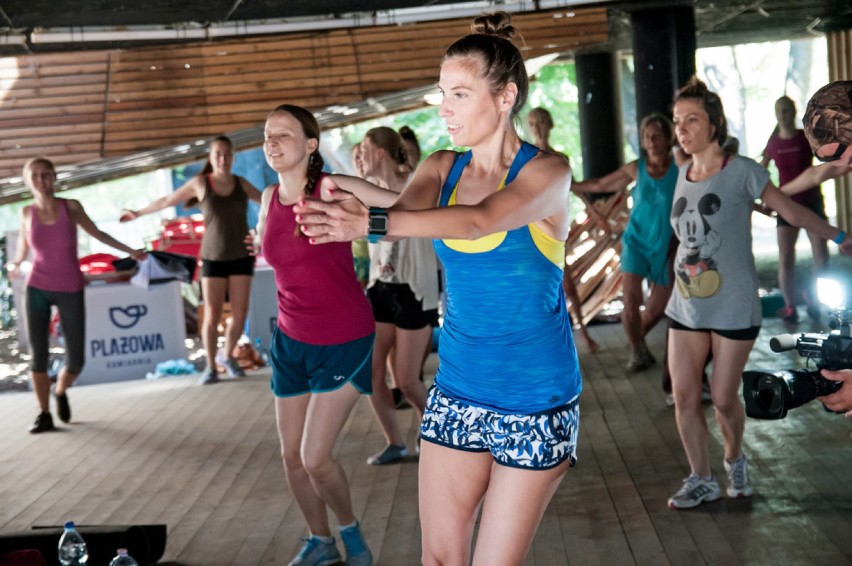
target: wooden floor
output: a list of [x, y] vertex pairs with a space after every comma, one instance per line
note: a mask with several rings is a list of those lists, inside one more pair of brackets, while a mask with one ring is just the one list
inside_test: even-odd
[[[75, 420], [59, 432], [34, 436], [25, 432], [36, 412], [32, 393], [0, 394], [0, 533], [73, 520], [82, 525], [167, 523], [168, 541], [162, 565], [285, 564], [296, 552], [305, 527], [283, 478], [267, 371], [258, 371], [246, 379], [200, 388], [190, 376], [82, 387], [69, 391]], [[756, 495], [746, 500], [724, 500], [689, 511], [670, 511], [665, 504], [689, 470], [674, 425], [673, 410], [666, 406], [659, 385], [659, 366], [635, 376], [625, 376], [623, 336], [619, 325], [600, 325], [589, 329], [603, 347], [593, 356], [579, 345], [584, 374], [579, 465], [568, 473], [547, 511], [526, 564], [618, 564], [801, 564], [832, 565], [852, 563], [852, 420], [825, 413], [817, 402], [795, 410], [784, 421], [747, 423], [745, 449], [750, 459]], [[366, 466], [364, 458], [382, 448], [383, 440], [365, 399], [361, 400], [346, 426], [337, 450], [351, 483], [353, 501], [379, 565], [419, 564], [420, 550], [416, 497], [417, 460], [383, 467]], [[768, 336], [785, 330], [778, 321], [767, 321], [749, 367], [788, 367], [793, 358], [768, 354]], [[715, 473], [724, 477], [720, 438], [714, 424], [711, 451]], [[417, 432], [413, 410], [398, 412], [411, 447]], [[662, 353], [663, 331], [651, 334], [652, 351]]]

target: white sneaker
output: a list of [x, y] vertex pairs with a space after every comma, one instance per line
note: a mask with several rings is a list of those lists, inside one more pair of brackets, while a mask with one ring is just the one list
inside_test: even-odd
[[693, 473], [683, 481], [682, 488], [668, 500], [668, 506], [673, 509], [682, 509], [693, 508], [705, 502], [711, 502], [719, 499], [721, 495], [720, 489], [717, 481], [712, 476], [708, 479], [704, 478], [696, 473]]
[[726, 458], [724, 461], [724, 466], [728, 476], [729, 481], [729, 485], [727, 489], [727, 495], [732, 498], [745, 497], [750, 497], [754, 492], [749, 480], [748, 466], [746, 458], [743, 453], [739, 458], [730, 463]]

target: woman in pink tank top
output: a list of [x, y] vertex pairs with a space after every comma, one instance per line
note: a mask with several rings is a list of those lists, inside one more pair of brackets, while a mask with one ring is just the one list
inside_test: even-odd
[[26, 288], [27, 312], [27, 328], [30, 340], [32, 385], [41, 410], [29, 432], [38, 433], [55, 429], [49, 408], [50, 382], [47, 372], [48, 356], [48, 331], [51, 307], [57, 306], [65, 338], [66, 362], [59, 374], [54, 391], [59, 418], [67, 423], [72, 415], [65, 390], [72, 385], [81, 371], [84, 361], [85, 327], [84, 281], [77, 256], [77, 226], [81, 227], [86, 233], [107, 245], [122, 251], [137, 259], [145, 258], [145, 253], [129, 247], [97, 228], [78, 201], [57, 198], [54, 193], [56, 176], [54, 164], [45, 158], [33, 158], [23, 167], [23, 178], [35, 198], [33, 204], [24, 207], [21, 212], [21, 223], [15, 259], [7, 264], [10, 276], [19, 276], [21, 265], [31, 248], [33, 252], [32, 269], [28, 275]]
[[320, 129], [314, 116], [303, 108], [284, 104], [269, 114], [265, 128], [264, 150], [268, 164], [278, 173], [279, 183], [264, 191], [257, 227], [264, 257], [275, 272], [278, 301], [278, 318], [270, 349], [272, 373], [271, 388], [275, 397], [277, 424], [287, 481], [311, 532], [300, 551], [290, 564], [330, 564], [342, 561], [330, 529], [327, 508], [336, 515], [348, 565], [367, 566], [373, 563], [353, 510], [346, 474], [332, 452], [339, 434], [361, 394], [371, 393], [371, 363], [375, 326], [371, 310], [355, 274], [351, 246], [348, 242], [316, 247], [300, 234], [292, 206], [306, 195], [318, 195], [323, 181], [323, 161], [318, 150]]

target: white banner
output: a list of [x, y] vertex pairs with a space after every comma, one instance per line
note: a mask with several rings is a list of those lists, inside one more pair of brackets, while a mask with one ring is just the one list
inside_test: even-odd
[[186, 357], [184, 309], [178, 281], [154, 285], [145, 289], [125, 283], [89, 284], [86, 288], [86, 341], [85, 366], [76, 383], [80, 385], [145, 378], [147, 372], [153, 372], [157, 364], [164, 361]]
[[269, 350], [272, 333], [276, 325], [278, 316], [277, 297], [277, 290], [273, 271], [271, 267], [265, 266], [260, 266], [255, 269], [252, 283], [248, 322], [248, 334], [253, 346], [257, 345], [256, 341], [259, 337], [262, 349]]

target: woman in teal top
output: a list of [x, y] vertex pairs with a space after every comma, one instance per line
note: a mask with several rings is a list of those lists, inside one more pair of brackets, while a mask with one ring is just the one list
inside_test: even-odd
[[[306, 202], [294, 209], [303, 230], [313, 243], [353, 239], [370, 233], [373, 238], [436, 237], [436, 249], [446, 269], [447, 309], [439, 348], [440, 370], [430, 394], [421, 428], [422, 443], [419, 470], [423, 563], [428, 564], [522, 564], [546, 507], [567, 469], [575, 462], [581, 379], [561, 286], [564, 245], [568, 232], [571, 171], [565, 159], [521, 142], [512, 122], [526, 101], [528, 81], [521, 53], [510, 40], [516, 34], [506, 13], [477, 17], [472, 32], [448, 48], [441, 67], [439, 85], [444, 97], [439, 111], [454, 145], [471, 148], [464, 154], [443, 150], [428, 156], [399, 197], [358, 179], [330, 176], [328, 181], [356, 196], [334, 189], [336, 202]], [[470, 544], [480, 509], [482, 513], [476, 545]], [[362, 203], [389, 208], [368, 210]]]
[[[672, 240], [672, 231], [669, 218], [679, 165], [685, 158], [681, 152], [673, 152], [674, 130], [671, 121], [659, 112], [644, 117], [640, 125], [640, 139], [642, 156], [604, 177], [574, 183], [572, 190], [579, 193], [625, 191], [630, 184], [636, 182], [631, 194], [633, 202], [627, 227], [623, 235], [621, 259], [623, 302], [622, 322], [630, 345], [630, 352], [627, 369], [632, 372], [644, 370], [656, 362], [643, 339], [662, 317], [672, 289], [670, 256], [669, 252]], [[649, 280], [650, 292], [646, 303], [643, 299], [643, 279]], [[644, 301], [646, 310], [640, 311]]]

